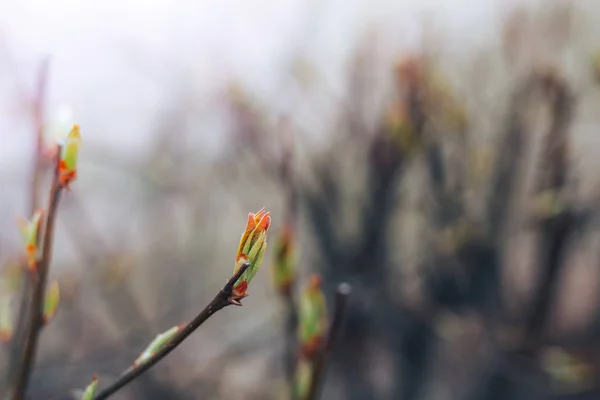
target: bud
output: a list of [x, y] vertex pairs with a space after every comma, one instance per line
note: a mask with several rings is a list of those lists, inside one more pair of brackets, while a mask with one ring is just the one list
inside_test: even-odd
[[171, 328], [165, 332], [158, 335], [156, 337], [140, 355], [134, 362], [133, 367], [136, 367], [145, 362], [164, 346], [167, 343], [185, 326], [183, 325], [179, 325]]
[[44, 306], [43, 314], [43, 318], [44, 324], [48, 323], [52, 320], [56, 313], [59, 305], [60, 297], [59, 285], [57, 281], [53, 281], [47, 291]]
[[275, 257], [272, 270], [273, 282], [276, 289], [283, 295], [289, 294], [296, 278], [296, 259], [293, 227], [288, 223], [285, 224], [282, 231], [276, 242]]
[[26, 255], [28, 268], [32, 270], [36, 269], [38, 248], [38, 239], [42, 229], [42, 220], [44, 212], [43, 210], [37, 210], [34, 214], [31, 221], [27, 221], [26, 219], [22, 218], [18, 220], [20, 227]]
[[81, 143], [81, 136], [78, 124], [74, 124], [66, 139], [65, 143], [62, 149], [61, 158], [59, 162], [59, 184], [63, 187], [69, 188], [70, 183], [76, 179], [77, 173], [77, 166], [78, 154]]
[[81, 398], [83, 400], [93, 400], [96, 394], [96, 392], [98, 381], [97, 375], [94, 374], [93, 377], [92, 381], [86, 388]]
[[13, 330], [12, 319], [12, 314], [10, 306], [10, 297], [6, 295], [0, 297], [0, 342], [4, 343], [8, 343], [11, 339]]
[[413, 150], [418, 146], [418, 142], [416, 132], [407, 109], [407, 105], [402, 101], [397, 101], [389, 107], [385, 116], [384, 124], [387, 130], [396, 141], [399, 147], [406, 152]]
[[295, 398], [301, 400], [305, 399], [308, 396], [311, 384], [312, 378], [312, 371], [313, 367], [312, 363], [308, 360], [303, 358], [299, 358], [297, 366], [295, 380], [295, 390], [296, 394]]
[[249, 212], [248, 217], [247, 225], [242, 235], [236, 256], [236, 260], [234, 274], [245, 262], [250, 262], [250, 267], [242, 274], [233, 290], [232, 299], [237, 305], [240, 300], [247, 296], [246, 291], [249, 284], [258, 271], [263, 259], [267, 243], [266, 241], [267, 233], [271, 223], [271, 216], [263, 208], [255, 214]]
[[311, 357], [321, 346], [325, 338], [328, 323], [327, 316], [326, 302], [321, 288], [322, 278], [317, 274], [313, 274], [310, 278], [307, 286], [304, 290], [300, 299], [298, 332], [302, 353], [305, 357]]

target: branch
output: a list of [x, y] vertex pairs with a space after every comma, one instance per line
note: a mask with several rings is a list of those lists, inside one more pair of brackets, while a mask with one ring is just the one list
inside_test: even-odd
[[334, 306], [334, 312], [333, 321], [328, 333], [327, 340], [323, 349], [318, 353], [313, 362], [310, 388], [306, 400], [317, 400], [319, 397], [320, 382], [325, 375], [326, 359], [331, 352], [341, 326], [347, 303], [348, 297], [351, 291], [350, 285], [346, 283], [341, 283], [338, 287], [336, 291]]
[[[39, 334], [43, 325], [43, 305], [45, 294], [47, 276], [52, 255], [52, 251], [54, 234], [54, 227], [62, 186], [59, 182], [59, 167], [60, 156], [57, 156], [50, 192], [48, 215], [45, 226], [45, 231], [43, 239], [43, 248], [42, 257], [38, 264], [33, 278], [34, 282], [33, 298], [30, 304], [28, 327], [25, 339], [25, 347], [22, 361], [17, 370], [16, 377], [16, 382], [12, 398], [14, 400], [19, 400], [23, 399], [26, 391], [29, 379], [35, 359]], [[57, 154], [60, 154], [60, 147], [59, 150]]]
[[[35, 148], [32, 164], [28, 211], [27, 216], [33, 215], [39, 206], [39, 194], [43, 176], [45, 170], [43, 162], [44, 108], [49, 71], [49, 59], [45, 58], [40, 67], [34, 101], [33, 113]], [[2, 382], [9, 384], [15, 376], [23, 346], [23, 341], [27, 327], [26, 322], [28, 318], [26, 311], [29, 303], [32, 289], [30, 280], [26, 279], [23, 284], [22, 288], [22, 292], [19, 303], [19, 316], [10, 349], [9, 358], [6, 376], [7, 382]]]
[[297, 309], [292, 292], [290, 287], [290, 292], [286, 294], [284, 299], [286, 310], [285, 332], [284, 357], [283, 356], [286, 379], [290, 386], [291, 394], [294, 390], [295, 367], [297, 362], [295, 349], [297, 348], [297, 339], [298, 317]]
[[251, 264], [247, 262], [240, 267], [236, 273], [232, 276], [221, 290], [216, 295], [213, 299], [197, 316], [158, 351], [143, 363], [135, 367], [130, 368], [123, 373], [120, 378], [95, 396], [93, 400], [100, 400], [108, 398], [140, 376], [142, 374], [160, 361], [179, 345], [209, 318], [215, 313], [223, 308], [232, 304], [231, 297], [234, 285]]

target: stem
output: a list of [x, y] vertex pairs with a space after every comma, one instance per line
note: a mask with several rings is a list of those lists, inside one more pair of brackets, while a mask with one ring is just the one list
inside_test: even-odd
[[160, 361], [176, 348], [202, 324], [215, 313], [223, 308], [232, 304], [231, 295], [235, 284], [250, 265], [250, 263], [244, 263], [238, 270], [228, 281], [222, 289], [218, 292], [210, 303], [187, 325], [180, 331], [166, 344], [143, 364], [128, 369], [113, 383], [95, 396], [93, 400], [100, 400], [108, 398], [140, 376], [142, 374]]
[[[49, 60], [47, 57], [42, 63], [39, 70], [34, 105], [33, 113], [35, 148], [31, 173], [31, 182], [29, 192], [29, 200], [27, 216], [32, 216], [39, 207], [39, 194], [43, 176], [45, 170], [42, 161], [44, 126], [44, 108], [48, 78], [49, 64]], [[6, 383], [10, 384], [15, 376], [24, 343], [23, 341], [27, 327], [28, 316], [26, 311], [31, 298], [32, 285], [29, 279], [25, 279], [22, 286], [23, 291], [20, 298], [19, 307], [19, 317], [15, 329], [10, 349], [9, 358], [6, 376], [7, 381], [3, 381], [0, 385], [1, 387]], [[22, 269], [27, 269], [24, 265]]]
[[297, 309], [292, 293], [291, 288], [285, 297], [286, 314], [285, 329], [285, 341], [283, 358], [286, 378], [290, 392], [290, 398], [294, 399], [294, 387], [295, 369], [297, 361], [296, 359], [297, 337], [298, 318]]
[[39, 73], [37, 85], [37, 91], [33, 106], [33, 118], [35, 126], [35, 150], [33, 164], [33, 170], [31, 186], [29, 210], [29, 215], [32, 215], [37, 210], [39, 203], [39, 192], [44, 170], [44, 166], [42, 158], [42, 154], [44, 143], [44, 105], [45, 101], [49, 66], [49, 59], [45, 59], [42, 64]]
[[320, 382], [324, 377], [326, 370], [326, 359], [332, 349], [340, 329], [347, 303], [348, 297], [351, 291], [350, 285], [346, 283], [341, 283], [338, 287], [336, 291], [334, 306], [334, 312], [333, 321], [329, 330], [326, 343], [324, 347], [316, 356], [313, 362], [310, 388], [306, 400], [317, 400], [319, 397]]
[[39, 334], [43, 325], [43, 304], [45, 293], [47, 277], [52, 254], [54, 231], [54, 224], [56, 217], [62, 186], [58, 183], [59, 172], [58, 168], [60, 156], [57, 156], [50, 193], [49, 206], [43, 241], [43, 248], [42, 257], [38, 263], [35, 271], [33, 297], [30, 305], [28, 326], [28, 330], [25, 339], [25, 347], [22, 361], [17, 370], [15, 388], [12, 397], [13, 400], [20, 400], [24, 398], [35, 359]]

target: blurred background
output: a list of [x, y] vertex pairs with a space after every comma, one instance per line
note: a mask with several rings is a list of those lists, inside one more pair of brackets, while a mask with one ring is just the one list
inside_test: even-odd
[[[31, 399], [73, 399], [96, 372], [102, 387], [117, 378], [157, 334], [196, 316], [232, 274], [237, 246], [248, 214], [265, 207], [273, 216], [267, 256], [242, 308], [229, 307], [214, 316], [166, 359], [116, 395], [116, 399], [284, 399], [297, 343], [289, 324], [296, 296], [283, 293], [270, 276], [277, 265], [276, 244], [287, 226], [298, 255], [292, 293], [299, 293], [311, 272], [321, 273], [329, 305], [338, 282], [349, 282], [353, 288], [343, 328], [331, 354], [321, 399], [475, 399], [600, 399], [600, 252], [597, 219], [600, 208], [599, 171], [600, 128], [600, 3], [594, 0], [314, 1], [142, 1], [4, 0], [0, 7], [0, 294], [9, 307], [4, 313], [16, 329], [25, 286], [21, 272], [22, 246], [16, 220], [46, 205], [53, 144], [62, 140], [76, 121], [83, 136], [78, 177], [60, 203], [50, 277], [61, 285], [61, 302], [57, 316], [43, 331], [30, 387]], [[0, 391], [5, 390], [11, 366], [11, 343], [0, 346]]]

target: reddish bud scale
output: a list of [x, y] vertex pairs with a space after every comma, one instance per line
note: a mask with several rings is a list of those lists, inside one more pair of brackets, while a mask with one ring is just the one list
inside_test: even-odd
[[69, 170], [64, 160], [60, 160], [58, 165], [59, 177], [59, 184], [64, 187], [68, 189], [70, 188], [70, 183], [76, 179], [76, 170]]
[[321, 336], [315, 336], [305, 342], [301, 344], [300, 351], [301, 356], [308, 359], [312, 358], [321, 348], [323, 344], [324, 340]]

